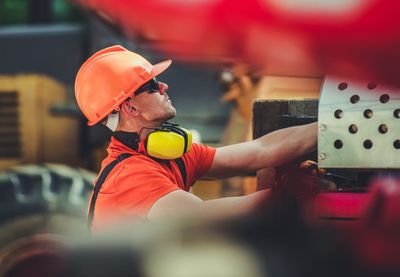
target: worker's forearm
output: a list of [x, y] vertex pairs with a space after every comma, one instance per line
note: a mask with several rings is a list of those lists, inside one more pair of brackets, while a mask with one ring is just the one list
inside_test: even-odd
[[[283, 129], [276, 131], [258, 139], [258, 142], [262, 144], [262, 149], [266, 149], [266, 153], [261, 153], [257, 156], [260, 163], [267, 162], [261, 167], [277, 167], [290, 162], [307, 154], [315, 150], [317, 143], [317, 123], [312, 123], [310, 124]], [[269, 157], [269, 159], [265, 159], [265, 157]], [[256, 166], [260, 168], [260, 165]]]
[[269, 190], [263, 190], [244, 196], [232, 197], [228, 197], [205, 201], [202, 202], [199, 208], [200, 215], [207, 220], [220, 219], [225, 219], [234, 217], [244, 215], [248, 213], [256, 207], [259, 203], [267, 198], [270, 192]]
[[252, 141], [222, 147], [217, 149], [212, 165], [204, 178], [225, 178], [244, 174], [264, 168], [278, 167], [291, 162], [311, 152], [316, 148], [317, 138], [317, 123], [310, 124], [282, 129], [268, 134]]

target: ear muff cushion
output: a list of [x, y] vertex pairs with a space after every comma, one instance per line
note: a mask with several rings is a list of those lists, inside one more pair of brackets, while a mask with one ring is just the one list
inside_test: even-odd
[[186, 141], [185, 143], [185, 138], [181, 135], [175, 132], [165, 129], [157, 130], [149, 134], [146, 147], [147, 153], [150, 156], [161, 159], [175, 159], [180, 157], [186, 152], [184, 152]]

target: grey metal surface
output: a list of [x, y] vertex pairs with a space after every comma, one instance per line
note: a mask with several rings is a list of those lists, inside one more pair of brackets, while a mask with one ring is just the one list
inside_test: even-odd
[[83, 60], [86, 35], [85, 26], [78, 24], [43, 24], [39, 25], [20, 25], [0, 27], [0, 74], [18, 74], [22, 73], [33, 74], [46, 74], [64, 83], [68, 84], [73, 83], [77, 71]]
[[365, 81], [366, 82], [327, 77], [324, 81], [322, 88], [319, 106], [318, 157], [319, 166], [325, 168], [366, 168], [371, 169], [400, 168], [400, 87], [386, 87], [376, 83]]

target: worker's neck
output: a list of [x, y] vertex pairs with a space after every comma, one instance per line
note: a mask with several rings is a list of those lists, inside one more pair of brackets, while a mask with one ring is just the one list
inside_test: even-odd
[[148, 136], [151, 131], [153, 131], [153, 128], [160, 127], [158, 126], [154, 127], [144, 127], [140, 130], [138, 131], [139, 135], [139, 137], [141, 141], [147, 139]]
[[116, 131], [120, 131], [124, 132], [135, 133], [139, 134], [139, 138], [141, 141], [147, 139], [148, 136], [150, 132], [151, 132], [155, 129], [154, 128], [160, 127], [164, 122], [160, 122], [156, 123], [152, 122], [153, 123], [148, 123], [145, 125], [137, 126], [129, 125], [123, 125], [118, 127]]

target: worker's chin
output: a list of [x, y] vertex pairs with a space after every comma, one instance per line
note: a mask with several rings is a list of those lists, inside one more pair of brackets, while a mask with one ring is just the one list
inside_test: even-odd
[[166, 117], [166, 121], [173, 119], [176, 115], [176, 111], [174, 108], [173, 111], [172, 109]]
[[174, 108], [165, 113], [161, 116], [159, 118], [155, 119], [155, 121], [159, 121], [163, 122], [173, 119], [176, 115], [176, 111]]

